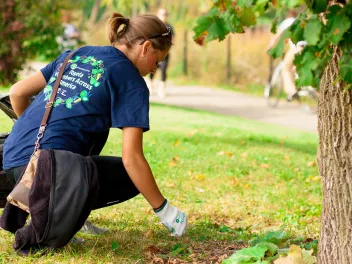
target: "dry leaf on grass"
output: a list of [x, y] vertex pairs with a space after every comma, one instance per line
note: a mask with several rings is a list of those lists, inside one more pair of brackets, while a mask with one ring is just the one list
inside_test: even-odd
[[196, 180], [201, 181], [205, 179], [205, 175], [203, 174], [198, 174], [196, 175], [191, 177], [191, 180]]
[[307, 163], [307, 166], [310, 167], [315, 167], [316, 166], [316, 162], [315, 161], [311, 161]]
[[179, 138], [178, 140], [176, 140], [173, 144], [174, 148], [175, 147], [179, 146], [180, 142]]
[[304, 260], [303, 259], [303, 255], [302, 250], [299, 246], [295, 245], [291, 245], [289, 249], [288, 256], [286, 257], [281, 257], [275, 261], [274, 260], [274, 264], [305, 264]]
[[269, 164], [262, 163], [261, 165], [260, 163], [260, 167], [263, 168], [269, 168], [272, 166]]
[[281, 257], [273, 262], [275, 263], [273, 264], [295, 264], [291, 258], [289, 257]]
[[198, 130], [196, 129], [192, 130], [187, 134], [187, 137], [191, 137], [197, 133], [198, 133]]
[[201, 188], [197, 187], [195, 187], [195, 190], [201, 193], [205, 192], [205, 190]]
[[149, 238], [153, 237], [154, 235], [154, 231], [152, 230], [148, 230], [148, 231], [144, 233], [144, 237]]
[[169, 188], [174, 187], [177, 185], [173, 182], [168, 182], [166, 185], [166, 187], [171, 187]]
[[175, 155], [171, 160], [169, 163], [169, 166], [172, 167], [176, 166], [178, 163], [180, 159], [178, 155]]

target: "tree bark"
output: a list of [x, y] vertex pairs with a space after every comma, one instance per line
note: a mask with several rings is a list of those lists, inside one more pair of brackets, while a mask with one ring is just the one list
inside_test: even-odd
[[323, 199], [322, 204], [321, 231], [319, 244], [318, 261], [319, 264], [352, 264], [352, 91], [344, 89], [346, 84], [340, 81], [336, 81], [339, 71], [338, 62], [341, 54], [340, 49], [336, 48], [332, 60], [326, 68], [321, 81], [318, 109], [318, 126], [319, 138], [318, 161], [320, 174], [322, 178], [322, 191]]

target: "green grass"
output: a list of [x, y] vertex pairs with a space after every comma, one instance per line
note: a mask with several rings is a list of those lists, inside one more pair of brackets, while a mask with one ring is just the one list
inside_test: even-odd
[[[164, 196], [172, 203], [189, 214], [189, 227], [188, 234], [181, 238], [170, 237], [167, 230], [160, 224], [146, 201], [140, 196], [122, 204], [92, 212], [90, 219], [93, 223], [111, 229], [110, 233], [100, 237], [84, 236], [87, 242], [83, 245], [69, 245], [53, 254], [42, 257], [22, 258], [12, 251], [13, 235], [0, 231], [0, 263], [150, 263], [158, 258], [167, 259], [181, 259], [186, 262], [205, 262], [214, 261], [231, 255], [233, 250], [246, 246], [249, 239], [269, 230], [277, 230], [286, 225], [285, 229], [292, 238], [317, 238], [319, 231], [319, 221], [321, 210], [321, 184], [315, 160], [318, 139], [317, 135], [258, 122], [199, 111], [153, 104], [151, 108], [151, 131], [146, 133], [144, 140], [145, 153]], [[121, 155], [121, 132], [114, 128], [103, 151], [104, 155]], [[0, 114], [1, 130], [8, 131], [12, 127], [11, 120]]]

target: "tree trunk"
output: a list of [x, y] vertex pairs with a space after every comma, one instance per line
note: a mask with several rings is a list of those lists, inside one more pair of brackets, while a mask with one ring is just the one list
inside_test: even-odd
[[91, 27], [94, 25], [98, 16], [99, 10], [101, 4], [101, 0], [96, 0], [92, 8], [91, 15], [90, 14], [89, 22], [88, 22]]
[[321, 231], [319, 246], [318, 259], [319, 264], [352, 264], [352, 105], [352, 90], [344, 90], [346, 84], [340, 81], [336, 81], [339, 71], [338, 63], [340, 56], [340, 49], [335, 49], [333, 57], [326, 69], [321, 80], [318, 110], [318, 122], [319, 140], [318, 161], [320, 174], [322, 177], [322, 185], [323, 199], [322, 204]]

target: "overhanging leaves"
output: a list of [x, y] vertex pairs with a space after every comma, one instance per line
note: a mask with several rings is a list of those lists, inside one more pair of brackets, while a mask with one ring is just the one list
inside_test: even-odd
[[330, 39], [333, 44], [337, 45], [342, 38], [343, 34], [350, 28], [351, 24], [350, 19], [348, 18], [344, 15], [336, 15], [338, 16], [334, 16], [329, 19], [327, 27], [328, 26]]
[[275, 47], [269, 50], [268, 53], [270, 55], [274, 58], [276, 58], [281, 57], [284, 51], [284, 47], [286, 39], [290, 37], [292, 33], [288, 30], [285, 30], [279, 40]]
[[[331, 58], [331, 49], [332, 45], [339, 45], [344, 51], [344, 46], [349, 45], [352, 39], [352, 30], [351, 26], [352, 10], [352, 3], [348, 3], [343, 6], [335, 4], [327, 8], [327, 0], [306, 0], [308, 7], [310, 7], [315, 15], [308, 12], [304, 12], [299, 15], [289, 29], [283, 32], [275, 47], [268, 52], [272, 57], [277, 58], [282, 56], [284, 52], [285, 43], [289, 37], [295, 44], [305, 39], [308, 44], [301, 55], [296, 54], [295, 63], [299, 77], [297, 81], [297, 85], [310, 85], [316, 87], [319, 85], [321, 76], [326, 66]], [[235, 1], [227, 0], [216, 0], [212, 9], [205, 15], [197, 20], [197, 26], [193, 29], [196, 34], [194, 38], [196, 42], [202, 45], [205, 38], [207, 42], [216, 39], [223, 40], [229, 32], [240, 33], [244, 32], [244, 27], [256, 24], [256, 17], [261, 15], [269, 8], [276, 10], [276, 15], [273, 21], [272, 31], [275, 31], [278, 20], [287, 8], [291, 8], [301, 4], [303, 0], [259, 0], [255, 1], [239, 0]], [[342, 58], [340, 62], [340, 77], [347, 82], [351, 82], [351, 60], [348, 56]], [[323, 24], [321, 20], [321, 14], [317, 15], [320, 12], [325, 12], [325, 18], [327, 22]]]
[[340, 74], [342, 79], [347, 83], [352, 83], [352, 54], [343, 54], [341, 57], [339, 64], [340, 70]]
[[306, 25], [304, 29], [304, 38], [310, 46], [311, 45], [316, 45], [318, 42], [320, 38], [320, 34], [322, 29], [322, 24], [317, 16], [315, 16], [309, 20]]

